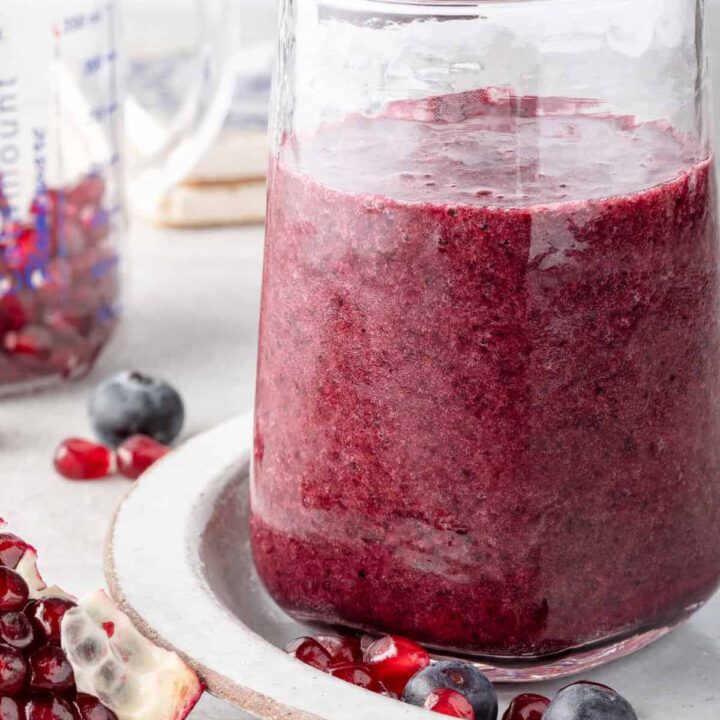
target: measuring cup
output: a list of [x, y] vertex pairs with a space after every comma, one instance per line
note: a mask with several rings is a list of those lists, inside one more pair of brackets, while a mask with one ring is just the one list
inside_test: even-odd
[[111, 335], [119, 317], [118, 244], [124, 230], [124, 171], [131, 174], [130, 192], [150, 203], [191, 169], [221, 125], [232, 94], [234, 72], [229, 51], [235, 47], [227, 0], [207, 0], [197, 3], [199, 31], [197, 72], [173, 123], [166, 130], [132, 143], [144, 151], [139, 163], [128, 169], [122, 154], [123, 106], [118, 38], [118, 10], [115, 0], [27, 0], [3, 3], [0, 12], [0, 394], [33, 389], [87, 372]]

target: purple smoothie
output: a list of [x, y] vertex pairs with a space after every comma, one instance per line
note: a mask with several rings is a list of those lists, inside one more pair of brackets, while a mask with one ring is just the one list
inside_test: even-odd
[[677, 622], [710, 596], [720, 580], [720, 334], [718, 330], [718, 255], [712, 163], [670, 128], [535, 102], [497, 103], [478, 93], [390, 107], [382, 118], [354, 117], [302, 140], [286, 140], [271, 169], [260, 342], [252, 507], [252, 542], [258, 571], [275, 600], [297, 617], [405, 635], [433, 646], [486, 655], [540, 656]]

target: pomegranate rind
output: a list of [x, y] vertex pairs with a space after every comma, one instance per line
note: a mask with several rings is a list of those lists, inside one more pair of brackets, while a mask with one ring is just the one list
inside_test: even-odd
[[181, 720], [187, 716], [203, 693], [203, 686], [194, 671], [175, 653], [156, 646], [138, 632], [128, 617], [119, 610], [105, 592], [97, 591], [79, 600], [78, 606], [67, 611], [61, 623], [61, 644], [73, 668], [78, 691], [96, 697], [116, 714], [119, 720]]

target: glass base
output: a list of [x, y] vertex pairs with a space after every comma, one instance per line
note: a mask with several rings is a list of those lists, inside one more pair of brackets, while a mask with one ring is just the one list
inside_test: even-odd
[[[504, 662], [502, 658], [488, 658], [484, 660], [472, 659], [471, 661], [493, 682], [508, 683], [531, 682], [555, 679], [582, 673], [635, 652], [658, 640], [670, 632], [676, 626], [668, 626], [646, 631], [609, 644], [596, 645], [579, 648], [557, 655], [520, 661], [508, 659]], [[433, 659], [451, 659], [451, 656], [433, 653]]]
[[58, 373], [36, 376], [16, 382], [12, 382], [5, 384], [0, 384], [0, 399], [8, 398], [30, 394], [38, 393], [63, 384], [67, 382], [77, 380], [86, 376], [93, 367], [93, 363], [87, 363], [75, 367], [71, 373]]

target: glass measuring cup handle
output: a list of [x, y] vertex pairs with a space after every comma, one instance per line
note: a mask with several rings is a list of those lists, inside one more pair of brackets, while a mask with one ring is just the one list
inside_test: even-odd
[[238, 5], [234, 0], [196, 0], [199, 34], [196, 73], [184, 99], [166, 130], [160, 130], [156, 124], [153, 128], [154, 132], [148, 133], [146, 113], [131, 95], [126, 98], [126, 131], [131, 142], [140, 155], [130, 167], [128, 190], [130, 205], [134, 211], [143, 216], [152, 216], [159, 203], [169, 190], [188, 176], [200, 160], [220, 131], [230, 108], [238, 70], [240, 43], [238, 31], [240, 24], [235, 11]]

